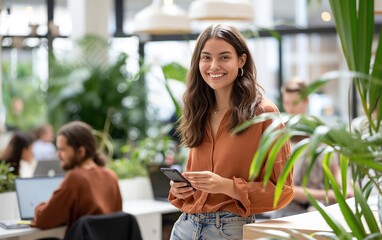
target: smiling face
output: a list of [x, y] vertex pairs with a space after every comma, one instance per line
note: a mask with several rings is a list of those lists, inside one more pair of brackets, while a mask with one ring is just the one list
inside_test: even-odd
[[199, 65], [200, 72], [204, 80], [211, 88], [215, 90], [226, 89], [231, 90], [233, 83], [236, 79], [238, 75], [239, 69], [243, 67], [245, 63], [246, 59], [246, 53], [239, 57], [236, 52], [233, 46], [225, 41], [220, 39], [213, 38], [206, 41], [205, 45], [201, 52], [200, 56]]

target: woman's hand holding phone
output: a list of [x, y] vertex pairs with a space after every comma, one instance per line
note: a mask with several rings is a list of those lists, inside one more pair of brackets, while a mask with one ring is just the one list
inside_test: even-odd
[[171, 180], [170, 183], [171, 189], [170, 187], [170, 192], [176, 197], [182, 199], [184, 199], [193, 195], [195, 191], [195, 190], [190, 183], [185, 177], [183, 177], [181, 173], [175, 169], [167, 168], [161, 168], [161, 171]]
[[176, 197], [180, 199], [184, 199], [189, 197], [193, 195], [195, 191], [192, 187], [185, 186], [185, 183], [183, 182], [175, 182], [171, 180], [170, 183], [171, 189], [170, 187], [170, 192]]

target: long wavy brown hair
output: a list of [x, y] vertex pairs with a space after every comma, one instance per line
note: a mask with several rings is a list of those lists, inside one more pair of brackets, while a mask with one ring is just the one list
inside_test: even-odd
[[255, 116], [258, 104], [262, 100], [261, 87], [258, 83], [256, 77], [256, 68], [244, 37], [237, 28], [227, 25], [218, 24], [212, 25], [205, 29], [198, 37], [191, 61], [191, 65], [187, 75], [187, 84], [183, 99], [184, 104], [183, 113], [177, 130], [181, 138], [182, 144], [188, 147], [195, 147], [201, 144], [204, 136], [206, 123], [216, 102], [214, 90], [207, 85], [203, 79], [199, 67], [200, 55], [207, 41], [213, 38], [223, 40], [232, 45], [239, 57], [246, 53], [247, 57], [243, 70], [243, 75], [238, 77], [234, 82], [230, 100], [231, 120], [229, 127], [230, 130]]

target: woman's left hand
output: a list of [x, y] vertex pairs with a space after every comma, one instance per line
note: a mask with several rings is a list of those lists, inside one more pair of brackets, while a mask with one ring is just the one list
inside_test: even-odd
[[233, 181], [230, 179], [224, 178], [212, 172], [208, 171], [198, 171], [194, 172], [183, 172], [184, 176], [188, 179], [193, 187], [204, 192], [213, 193], [225, 193], [224, 189], [227, 188], [227, 184], [228, 184]]

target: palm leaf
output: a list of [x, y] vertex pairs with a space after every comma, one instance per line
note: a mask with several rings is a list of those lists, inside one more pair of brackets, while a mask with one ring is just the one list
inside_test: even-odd
[[348, 176], [349, 163], [349, 159], [343, 155], [340, 155], [340, 159], [339, 159], [341, 175], [342, 189], [344, 196], [348, 195], [347, 194], [348, 178]]
[[368, 1], [362, 0], [364, 1], [359, 1], [359, 6], [358, 17], [359, 15], [358, 23], [358, 27], [359, 35], [358, 33], [359, 40], [358, 44], [359, 64], [357, 71], [364, 73], [369, 73], [371, 56], [372, 44], [374, 29], [374, 1]]
[[380, 233], [380, 232], [377, 221], [376, 220], [365, 198], [362, 193], [361, 189], [359, 187], [357, 183], [354, 187], [355, 191], [355, 195], [356, 201], [359, 205], [360, 204], [362, 210], [362, 214], [365, 216], [365, 220], [371, 233]]
[[356, 62], [356, 54], [354, 50], [357, 46], [358, 41], [357, 40], [357, 36], [358, 28], [356, 22], [356, 10], [355, 6], [356, 4], [356, 0], [329, 0], [335, 23], [337, 32], [340, 38], [341, 42], [342, 49], [349, 68], [352, 72], [355, 70]]
[[[358, 51], [356, 57], [358, 57], [357, 62], [356, 71], [368, 74], [370, 69], [371, 49], [374, 31], [374, 15], [373, 17], [374, 11], [374, 1], [364, 1], [359, 1], [358, 9], [359, 7], [358, 16], [357, 26], [358, 32], [358, 39], [357, 49]], [[369, 83], [361, 82], [362, 91], [366, 92], [368, 87]]]
[[352, 240], [352, 237], [345, 229], [334, 217], [329, 214], [327, 210], [325, 210], [321, 203], [319, 203], [309, 192], [305, 192], [309, 200], [315, 208], [319, 211], [321, 215], [328, 224], [339, 239], [348, 240]]
[[250, 168], [250, 179], [252, 180], [256, 178], [260, 172], [262, 166], [263, 166], [265, 159], [273, 144], [275, 140], [282, 132], [282, 130], [278, 129], [280, 130], [276, 130], [271, 133], [267, 134], [266, 137], [263, 137], [260, 142], [258, 151], [255, 154], [252, 161]]
[[324, 171], [325, 173], [328, 177], [331, 183], [333, 192], [334, 192], [337, 201], [343, 215], [350, 228], [357, 239], [361, 239], [365, 237], [366, 236], [366, 232], [360, 219], [355, 216], [355, 215], [351, 209], [346, 202], [344, 197], [340, 190], [341, 189], [338, 185], [335, 178], [332, 173], [330, 169], [330, 163], [328, 159], [324, 159], [323, 164]]
[[287, 161], [280, 175], [276, 184], [275, 194], [274, 201], [274, 206], [276, 206], [283, 190], [285, 182], [289, 175], [292, 170], [295, 163], [299, 158], [300, 156], [305, 150], [309, 142], [309, 139], [305, 139], [296, 144], [295, 148], [290, 157]]
[[251, 126], [258, 123], [263, 122], [267, 120], [271, 120], [276, 118], [280, 118], [285, 120], [283, 121], [286, 122], [289, 118], [284, 119], [284, 118], [289, 115], [285, 114], [269, 113], [264, 113], [262, 114], [257, 116], [251, 119], [236, 127], [232, 130], [233, 134], [237, 134]]
[[[269, 153], [266, 165], [266, 170], [263, 183], [264, 187], [266, 186], [270, 177], [272, 173], [274, 163], [277, 156], [286, 143], [288, 143], [291, 136], [291, 135], [286, 132], [287, 131], [282, 131], [283, 134], [277, 139], [272, 148], [272, 151]], [[277, 202], [276, 199], [275, 197], [275, 201]]]
[[[377, 50], [375, 54], [375, 58], [371, 75], [378, 81], [374, 82], [374, 81], [370, 83], [369, 94], [370, 110], [368, 114], [368, 115], [372, 115], [372, 110], [378, 107], [377, 110], [378, 114], [377, 115], [377, 122], [378, 126], [376, 130], [378, 131], [380, 122], [381, 122], [382, 118], [382, 99], [381, 95], [382, 89], [382, 32], [381, 30], [379, 37], [378, 45]], [[378, 105], [376, 104], [379, 103]]]

